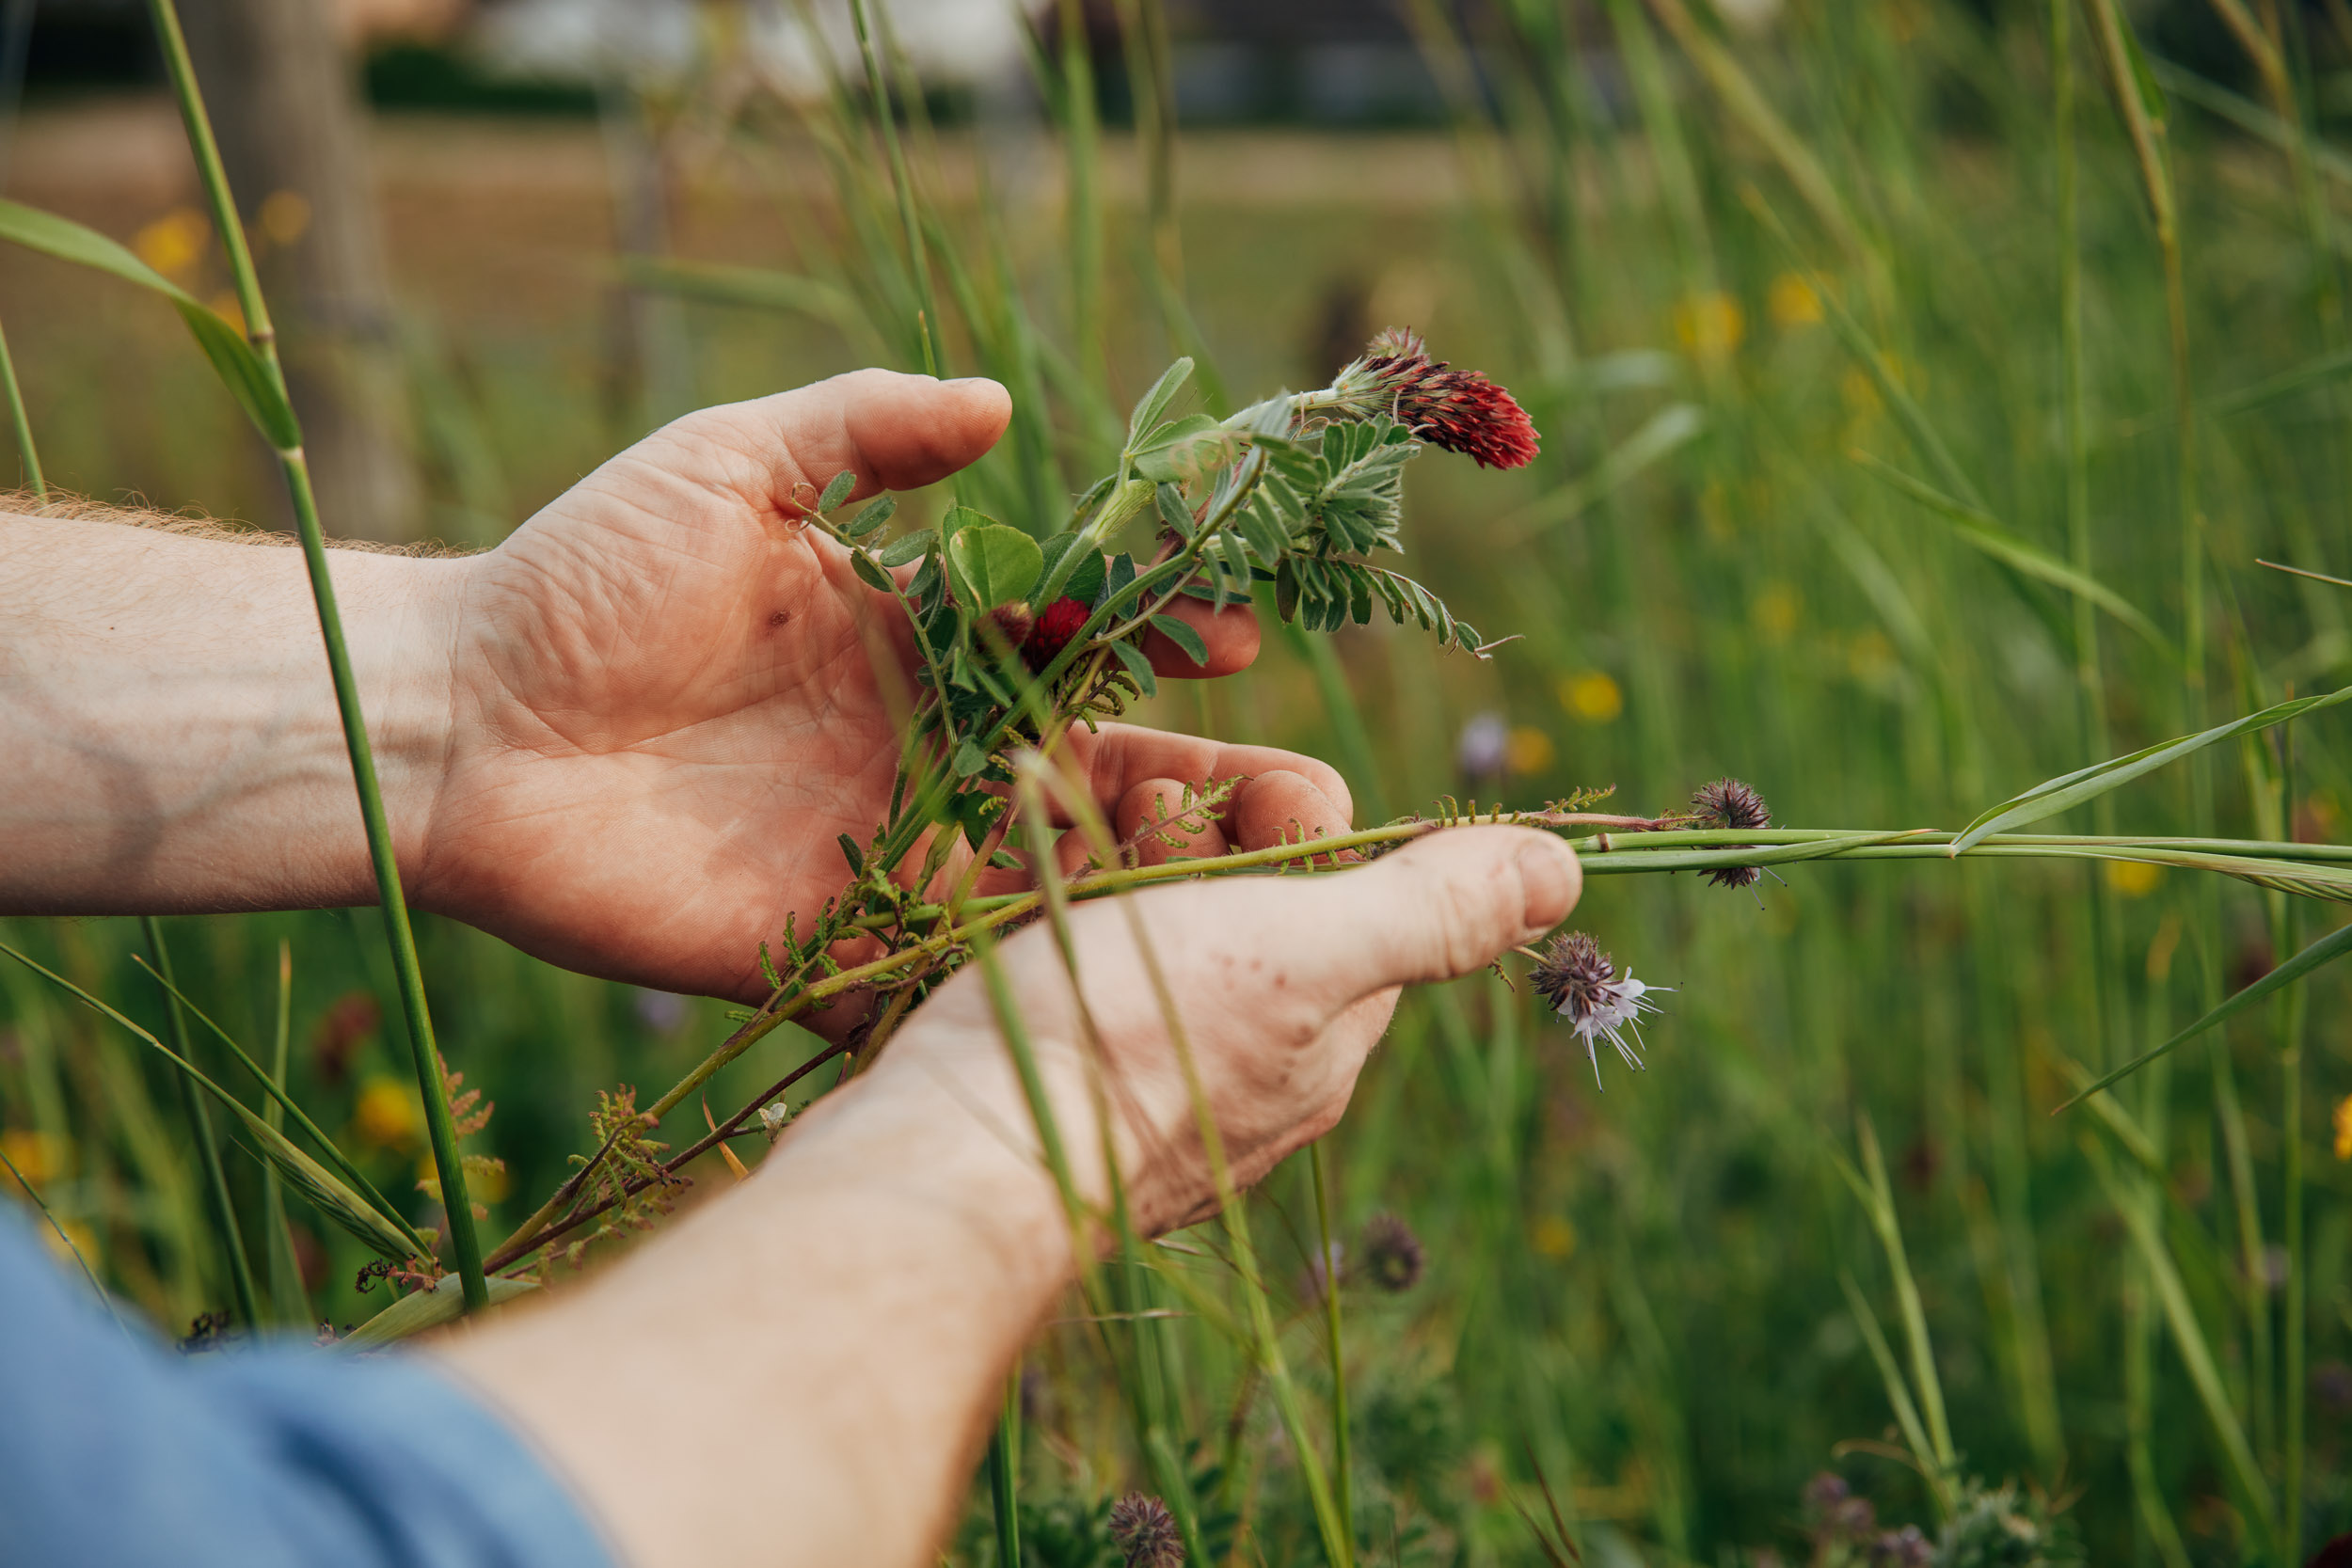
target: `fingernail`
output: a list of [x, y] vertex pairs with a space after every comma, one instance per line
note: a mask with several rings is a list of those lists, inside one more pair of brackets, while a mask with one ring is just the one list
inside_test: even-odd
[[1547, 835], [1532, 839], [1519, 850], [1518, 860], [1523, 882], [1525, 924], [1545, 930], [1564, 920], [1575, 903], [1581, 879], [1574, 852], [1561, 841]]

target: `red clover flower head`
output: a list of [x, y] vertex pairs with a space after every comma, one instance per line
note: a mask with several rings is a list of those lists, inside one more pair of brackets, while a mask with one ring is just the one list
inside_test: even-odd
[[1332, 385], [1360, 409], [1358, 419], [1389, 412], [1418, 437], [1444, 449], [1472, 457], [1483, 466], [1507, 469], [1527, 466], [1538, 452], [1538, 436], [1529, 417], [1507, 390], [1477, 372], [1454, 369], [1431, 357], [1419, 335], [1406, 328], [1388, 328], [1373, 338], [1364, 355], [1343, 370]]
[[1659, 1007], [1646, 998], [1650, 991], [1669, 989], [1651, 986], [1635, 978], [1629, 968], [1622, 975], [1590, 934], [1567, 931], [1554, 940], [1532, 974], [1533, 984], [1586, 1044], [1598, 1085], [1597, 1039], [1606, 1037], [1629, 1068], [1641, 1071], [1639, 1019]]
[[1074, 596], [1063, 596], [1037, 615], [1023, 645], [1024, 656], [1032, 669], [1042, 670], [1063, 650], [1083, 626], [1091, 614], [1089, 607]]
[[1133, 1492], [1116, 1502], [1109, 1513], [1108, 1527], [1128, 1568], [1181, 1568], [1185, 1557], [1178, 1525], [1160, 1498]]
[[[1692, 795], [1693, 814], [1720, 827], [1739, 831], [1756, 831], [1770, 826], [1770, 807], [1754, 788], [1742, 782], [1726, 776], [1703, 786]], [[1748, 887], [1761, 880], [1762, 868], [1751, 865], [1721, 868], [1705, 873], [1708, 880], [1717, 886]]]

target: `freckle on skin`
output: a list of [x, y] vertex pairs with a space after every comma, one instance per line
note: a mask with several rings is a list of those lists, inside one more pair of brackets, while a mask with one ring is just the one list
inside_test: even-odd
[[771, 613], [768, 619], [768, 625], [771, 627], [780, 627], [787, 625], [790, 618], [790, 612], [784, 610], [777, 610]]

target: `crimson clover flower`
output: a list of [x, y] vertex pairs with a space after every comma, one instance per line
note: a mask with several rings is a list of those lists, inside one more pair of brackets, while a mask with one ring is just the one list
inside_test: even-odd
[[1387, 412], [1429, 444], [1470, 456], [1483, 466], [1505, 469], [1525, 467], [1538, 454], [1538, 436], [1530, 418], [1507, 390], [1475, 371], [1456, 370], [1430, 356], [1420, 336], [1408, 329], [1389, 327], [1373, 339], [1364, 355], [1343, 369], [1332, 386], [1360, 410], [1359, 419]]

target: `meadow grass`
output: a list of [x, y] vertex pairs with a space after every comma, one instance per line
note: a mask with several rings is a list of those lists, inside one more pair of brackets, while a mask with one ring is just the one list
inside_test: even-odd
[[[1680, 6], [1619, 3], [1596, 53], [1538, 7], [1501, 7], [1502, 38], [1461, 39], [1442, 7], [1407, 8], [1455, 107], [1450, 196], [1389, 192], [1339, 165], [1407, 150], [1171, 140], [1155, 110], [1133, 143], [1102, 131], [1079, 59], [1041, 58], [1050, 135], [938, 128], [897, 81], [885, 18], [829, 103], [746, 114], [739, 156], [816, 163], [831, 189], [795, 197], [770, 278], [640, 262], [637, 277], [694, 296], [679, 344], [717, 397], [868, 358], [1006, 380], [1021, 420], [960, 499], [1025, 523], [1106, 461], [1131, 399], [1173, 352], [1201, 353], [1222, 388], [1313, 384], [1312, 326], [1348, 284], [1519, 392], [1547, 437], [1544, 460], [1518, 485], [1423, 463], [1411, 480], [1411, 548], [1433, 588], [1508, 647], [1484, 665], [1379, 628], [1269, 643], [1260, 672], [1152, 705], [1150, 721], [1332, 755], [1370, 820], [1450, 794], [1523, 805], [1613, 782], [1613, 809], [1662, 811], [1725, 771], [1756, 784], [1786, 825], [1956, 828], [2036, 782], [2347, 677], [2350, 593], [2255, 564], [2352, 569], [2334, 212], [2343, 167], [2258, 66], [2271, 109], [2160, 62], [2136, 72], [2122, 12], [1824, 5], [1745, 39]], [[1265, 1183], [1237, 1231], [1125, 1250], [1029, 1356], [958, 1553], [989, 1561], [1016, 1523], [1032, 1561], [1097, 1560], [1102, 1504], [1131, 1486], [1168, 1495], [1191, 1544], [1274, 1563], [1337, 1558], [1332, 1518], [1367, 1561], [1544, 1561], [1524, 1513], [1549, 1494], [1589, 1561], [1735, 1562], [1807, 1557], [1801, 1488], [1824, 1467], [1932, 1536], [1970, 1476], [2027, 1481], [2065, 1498], [2092, 1561], [2290, 1562], [2352, 1522], [2352, 1188], [2327, 1120], [2352, 1085], [2344, 973], [2332, 970], [2058, 1119], [2042, 1114], [2341, 921], [2340, 912], [2175, 868], [2010, 862], [1796, 864], [1751, 896], [1682, 877], [1594, 877], [1576, 924], [1674, 991], [1642, 1077], [1613, 1073], [1607, 1095], [1531, 992], [1475, 980], [1409, 997], [1339, 1132]], [[0, 1105], [11, 1159], [103, 1276], [170, 1325], [236, 1299], [199, 1146], [149, 1055], [11, 967], [0, 980]], [[727, 1031], [720, 1009], [569, 977], [429, 918], [417, 936], [447, 1058], [497, 1101], [494, 1235], [562, 1178], [597, 1088], [669, 1083]], [[160, 922], [188, 996], [248, 1046], [277, 1036], [279, 942], [291, 943], [292, 1090], [386, 1193], [405, 1196], [425, 1147], [409, 1064], [354, 998], [399, 995], [373, 911]], [[2328, 712], [2145, 779], [2042, 829], [2342, 840], [2352, 796], [2341, 715]], [[156, 1032], [172, 1029], [131, 922], [13, 923], [8, 938]], [[43, 410], [89, 406], [53, 331], [18, 332], [19, 369], [52, 479], [101, 489], [106, 436]], [[510, 473], [542, 472], [552, 386], [477, 365], [473, 440]], [[1326, 1226], [1349, 1257], [1375, 1211], [1404, 1215], [1427, 1253], [1408, 1291], [1314, 1285]], [[319, 1311], [339, 1324], [374, 1309], [351, 1281], [366, 1252], [290, 1204]], [[787, 1024], [713, 1076], [711, 1103], [730, 1110], [815, 1048]], [[262, 1166], [231, 1146], [221, 1169], [284, 1317]], [[1455, 740], [1482, 712], [1506, 721], [1500, 764], [1466, 776]], [[1287, 179], [1298, 198], [1269, 211], [1217, 180]], [[581, 409], [559, 439], [584, 459], [613, 434]], [[881, 84], [904, 106], [886, 144], [866, 110]]]

